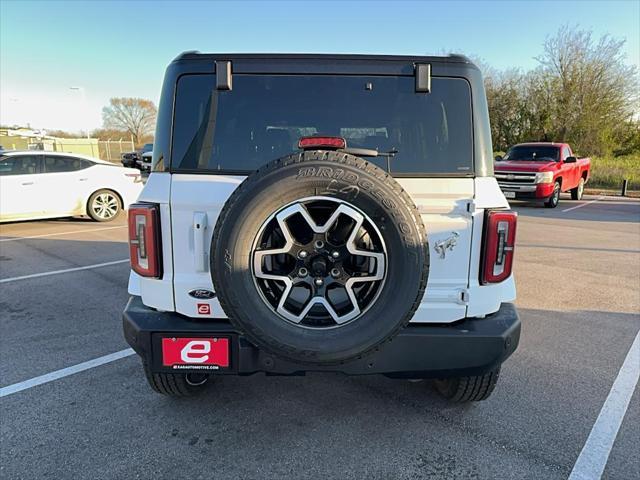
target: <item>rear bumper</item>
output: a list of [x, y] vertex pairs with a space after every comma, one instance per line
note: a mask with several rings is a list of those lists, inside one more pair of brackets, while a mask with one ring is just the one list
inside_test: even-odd
[[304, 365], [281, 359], [253, 345], [226, 321], [212, 321], [194, 320], [174, 313], [158, 312], [143, 305], [139, 296], [133, 296], [129, 301], [123, 314], [124, 338], [153, 372], [176, 373], [172, 369], [162, 366], [160, 343], [163, 336], [188, 337], [230, 337], [230, 368], [214, 374], [248, 375], [259, 372], [277, 375], [290, 375], [303, 374], [308, 371], [323, 371], [340, 372], [351, 375], [370, 374], [383, 374], [394, 377], [419, 378], [477, 375], [493, 370], [508, 358], [518, 346], [521, 324], [514, 305], [505, 302], [497, 312], [482, 319], [465, 319], [453, 325], [409, 325], [396, 337], [371, 355], [336, 365], [322, 366]]

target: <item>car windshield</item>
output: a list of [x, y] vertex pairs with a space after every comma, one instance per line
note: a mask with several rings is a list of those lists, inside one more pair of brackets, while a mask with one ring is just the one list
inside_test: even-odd
[[[215, 87], [215, 75], [185, 75], [178, 82], [175, 105], [172, 164], [172, 170], [202, 170], [247, 173], [276, 158], [295, 152], [300, 137], [319, 134], [346, 138], [347, 147], [375, 149], [381, 152], [399, 151], [390, 162], [391, 172], [400, 174], [427, 173], [473, 173], [473, 147], [470, 87], [466, 80], [454, 78], [433, 78], [431, 93], [415, 93], [415, 77], [299, 75], [234, 75], [232, 91], [218, 91]], [[369, 156], [368, 160], [386, 169], [387, 158]]]
[[558, 161], [560, 148], [551, 146], [515, 146], [508, 150], [503, 160], [520, 161]]

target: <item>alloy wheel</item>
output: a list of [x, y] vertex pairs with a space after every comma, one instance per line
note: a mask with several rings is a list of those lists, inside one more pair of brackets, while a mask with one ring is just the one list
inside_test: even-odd
[[309, 197], [288, 205], [273, 214], [264, 222], [255, 240], [252, 255], [252, 270], [255, 284], [263, 300], [280, 317], [301, 327], [316, 328], [334, 328], [355, 320], [374, 304], [383, 286], [387, 267], [387, 252], [380, 232], [368, 216], [348, 202], [328, 197]]
[[119, 210], [118, 200], [113, 193], [104, 192], [96, 196], [91, 206], [92, 210], [96, 216], [105, 220], [110, 219], [116, 216]]

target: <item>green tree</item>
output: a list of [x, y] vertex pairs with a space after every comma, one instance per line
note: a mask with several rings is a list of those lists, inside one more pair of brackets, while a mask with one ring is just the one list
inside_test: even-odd
[[498, 72], [480, 62], [484, 74], [494, 149], [503, 151], [512, 144], [527, 141], [565, 141], [571, 143], [576, 151], [590, 155], [625, 154], [640, 151], [640, 126], [637, 116], [640, 111], [638, 104], [638, 73], [634, 67], [625, 64], [623, 52], [624, 41], [614, 39], [606, 35], [595, 41], [589, 31], [574, 29], [565, 26], [544, 42], [542, 54], [536, 58], [540, 65], [531, 71], [510, 70]]
[[518, 70], [509, 70], [505, 72], [498, 72], [489, 69], [485, 74], [485, 86], [491, 121], [491, 130], [494, 150], [504, 151], [511, 145], [520, 141], [526, 134], [527, 127], [526, 88], [524, 75]]
[[555, 141], [569, 141], [578, 151], [601, 155], [612, 153], [622, 134], [621, 130], [631, 121], [637, 107], [638, 76], [635, 67], [626, 65], [623, 52], [624, 40], [617, 40], [606, 34], [595, 42], [590, 31], [574, 29], [564, 25], [554, 36], [548, 37], [543, 46], [543, 53], [536, 58], [540, 64], [538, 72], [547, 97], [552, 102], [548, 114], [549, 132]]

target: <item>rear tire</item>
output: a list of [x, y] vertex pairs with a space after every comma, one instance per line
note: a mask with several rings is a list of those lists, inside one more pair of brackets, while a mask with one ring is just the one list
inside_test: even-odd
[[461, 403], [486, 400], [492, 394], [498, 381], [500, 369], [499, 368], [491, 372], [483, 375], [475, 376], [459, 377], [435, 380], [435, 386], [437, 391], [446, 399], [457, 403]]
[[113, 190], [103, 189], [92, 194], [87, 203], [87, 214], [94, 220], [100, 222], [108, 222], [117, 218], [122, 210], [122, 203], [119, 196]]
[[561, 186], [559, 182], [555, 182], [554, 187], [553, 193], [549, 199], [543, 204], [547, 208], [553, 208], [557, 207], [560, 198]]
[[144, 367], [145, 375], [150, 386], [156, 392], [167, 396], [176, 397], [183, 397], [190, 396], [202, 392], [210, 382], [210, 377], [203, 374], [176, 374], [152, 373], [146, 365]]
[[583, 195], [584, 187], [584, 178], [581, 178], [577, 187], [571, 190], [571, 196], [572, 200], [581, 200]]

